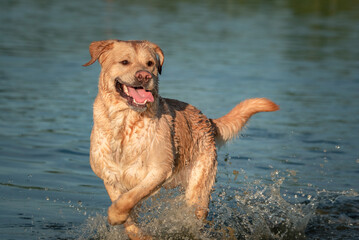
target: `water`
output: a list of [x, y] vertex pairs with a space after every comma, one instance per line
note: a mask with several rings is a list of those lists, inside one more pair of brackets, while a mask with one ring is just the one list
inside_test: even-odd
[[81, 65], [89, 60], [88, 46], [91, 41], [109, 39], [148, 39], [160, 45], [165, 53], [165, 62], [160, 87], [160, 95], [192, 103], [212, 118], [222, 116], [241, 100], [252, 97], [268, 97], [281, 105], [281, 112], [256, 114], [241, 136], [218, 151], [219, 170], [210, 206], [210, 213], [206, 222], [198, 222], [184, 205], [178, 192], [165, 192], [145, 202], [138, 211], [141, 228], [160, 239], [359, 239], [359, 103], [359, 4], [356, 0], [302, 1], [154, 1], [75, 1], [5, 0], [0, 3], [0, 199], [0, 233], [2, 239], [126, 239], [122, 226], [109, 227], [106, 222], [106, 210], [110, 202], [102, 183], [92, 172], [88, 163], [89, 139], [92, 123], [92, 103], [97, 92], [98, 64], [84, 69]]

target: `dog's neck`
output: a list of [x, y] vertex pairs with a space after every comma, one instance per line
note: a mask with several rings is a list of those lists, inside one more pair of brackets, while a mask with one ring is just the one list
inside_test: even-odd
[[118, 96], [116, 96], [112, 93], [99, 91], [98, 96], [99, 100], [94, 110], [99, 114], [107, 116], [107, 119], [110, 124], [111, 129], [108, 130], [113, 131], [113, 136], [118, 139], [122, 138], [123, 133], [125, 133], [126, 129], [131, 129], [149, 122], [155, 121], [160, 117], [158, 114], [159, 97], [156, 97], [154, 102], [149, 104], [148, 108], [142, 112], [138, 112], [132, 109], [124, 102], [118, 99]]

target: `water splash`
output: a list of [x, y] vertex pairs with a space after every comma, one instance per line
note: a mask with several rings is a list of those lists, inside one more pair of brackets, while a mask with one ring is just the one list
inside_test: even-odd
[[218, 236], [218, 232], [214, 235], [217, 239], [221, 238], [230, 239], [301, 239], [305, 238], [305, 230], [309, 220], [315, 211], [316, 204], [309, 202], [302, 203], [296, 202], [289, 202], [282, 197], [280, 190], [285, 178], [280, 176], [278, 171], [272, 173], [272, 181], [269, 185], [257, 180], [253, 182], [247, 182], [244, 188], [240, 189], [229, 189], [222, 190], [214, 200], [212, 206], [214, 214], [213, 219], [214, 225], [214, 229], [220, 229], [225, 230], [223, 234]]
[[[148, 199], [135, 209], [140, 228], [146, 233], [157, 239], [276, 239], [305, 239], [305, 231], [309, 221], [315, 213], [317, 203], [309, 194], [308, 198], [312, 201], [298, 202], [297, 198], [293, 197], [294, 200], [285, 199], [281, 193], [281, 187], [285, 179], [277, 170], [271, 174], [271, 180], [269, 184], [257, 180], [253, 182], [247, 182], [238, 189], [231, 187], [222, 188], [219, 184], [212, 194], [210, 206], [210, 213], [206, 221], [200, 221], [195, 218], [193, 210], [186, 206], [182, 195], [175, 191], [162, 190], [159, 194]], [[127, 239], [123, 226], [108, 226], [107, 217], [100, 215], [88, 218], [87, 222], [83, 227], [80, 239]]]

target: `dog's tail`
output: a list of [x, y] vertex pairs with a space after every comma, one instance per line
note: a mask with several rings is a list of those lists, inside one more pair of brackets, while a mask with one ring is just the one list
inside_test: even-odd
[[268, 112], [275, 111], [279, 110], [279, 106], [273, 102], [265, 98], [255, 98], [253, 99], [248, 99], [240, 103], [235, 107], [227, 114], [220, 118], [216, 119], [212, 119], [216, 132], [216, 140], [217, 144], [222, 145], [229, 140], [236, 136], [237, 136], [238, 132], [242, 129], [251, 116], [259, 112]]

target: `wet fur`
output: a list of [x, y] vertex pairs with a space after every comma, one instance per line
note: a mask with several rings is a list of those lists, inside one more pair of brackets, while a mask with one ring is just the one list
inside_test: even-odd
[[[131, 239], [145, 238], [135, 224], [130, 214], [132, 209], [143, 199], [155, 193], [162, 187], [182, 187], [185, 191], [185, 197], [188, 205], [194, 207], [198, 218], [203, 219], [207, 216], [210, 193], [214, 183], [217, 167], [217, 160], [216, 143], [221, 144], [236, 136], [252, 115], [259, 112], [279, 110], [279, 106], [265, 98], [249, 99], [239, 104], [226, 115], [218, 119], [209, 119], [197, 109], [191, 105], [177, 100], [162, 98], [158, 93], [158, 76], [162, 69], [164, 58], [162, 50], [156, 45], [147, 41], [131, 41], [105, 40], [91, 43], [90, 48], [91, 60], [83, 66], [87, 66], [99, 60], [102, 68], [99, 79], [98, 94], [94, 103], [93, 111], [94, 123], [91, 136], [90, 163], [95, 174], [103, 180], [112, 203], [108, 210], [108, 222], [113, 225], [125, 223], [126, 230]], [[127, 101], [116, 92], [114, 81], [117, 76], [122, 82], [132, 85], [139, 85], [138, 81], [134, 76], [137, 70], [146, 70], [152, 74], [151, 82], [145, 87], [153, 94], [155, 101], [141, 108], [141, 111], [129, 105]], [[126, 58], [131, 64], [125, 66], [120, 62]], [[145, 65], [149, 61], [155, 62], [153, 66]]]

